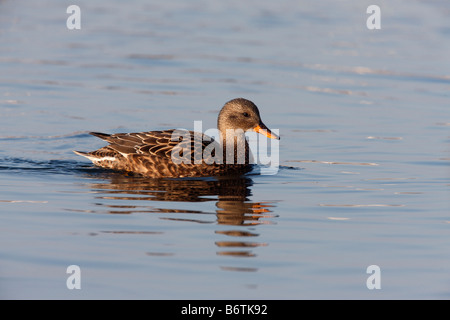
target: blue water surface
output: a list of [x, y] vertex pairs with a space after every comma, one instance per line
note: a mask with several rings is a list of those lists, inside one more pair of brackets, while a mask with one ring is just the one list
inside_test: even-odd
[[[0, 298], [7, 299], [450, 299], [450, 196], [450, 114], [449, 110], [450, 68], [449, 2], [445, 1], [381, 1], [381, 30], [369, 30], [366, 26], [368, 1], [201, 1], [77, 1], [81, 11], [81, 29], [69, 30], [66, 25], [68, 3], [52, 0], [34, 2], [0, 1]], [[74, 154], [72, 150], [92, 151], [105, 143], [87, 133], [93, 131], [112, 133], [181, 128], [193, 129], [195, 119], [202, 121], [204, 130], [216, 127], [217, 113], [226, 101], [238, 97], [248, 98], [258, 104], [264, 124], [280, 131], [279, 169], [276, 175], [256, 174], [230, 179], [156, 180], [123, 175], [94, 167], [89, 161]], [[81, 271], [81, 289], [68, 289], [68, 266], [77, 264]], [[368, 289], [368, 266], [378, 265], [380, 289]]]

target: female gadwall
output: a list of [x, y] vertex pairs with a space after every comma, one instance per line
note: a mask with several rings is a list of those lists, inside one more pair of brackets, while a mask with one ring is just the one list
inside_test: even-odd
[[152, 178], [171, 178], [217, 176], [243, 174], [251, 170], [249, 146], [245, 137], [245, 131], [252, 130], [273, 139], [280, 139], [277, 135], [271, 132], [261, 121], [259, 110], [253, 102], [242, 98], [237, 98], [226, 103], [220, 111], [218, 118], [219, 142], [204, 134], [185, 130], [170, 130], [135, 133], [128, 133], [108, 134], [93, 132], [89, 133], [110, 143], [109, 145], [92, 152], [73, 151], [77, 154], [86, 157], [96, 165], [102, 167], [132, 173], [137, 173]]

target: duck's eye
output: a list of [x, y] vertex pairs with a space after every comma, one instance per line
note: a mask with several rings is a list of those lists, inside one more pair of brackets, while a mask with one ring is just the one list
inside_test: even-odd
[[244, 112], [243, 115], [245, 117], [249, 117], [249, 114], [246, 112]]

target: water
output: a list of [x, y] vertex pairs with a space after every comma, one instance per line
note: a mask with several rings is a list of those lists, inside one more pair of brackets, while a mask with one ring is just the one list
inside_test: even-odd
[[[379, 1], [381, 9], [381, 30], [366, 29], [368, 1], [312, 2], [172, 1], [167, 3], [140, 1], [134, 3], [78, 1], [81, 11], [81, 30], [66, 29], [66, 4], [56, 0], [34, 2], [1, 1], [0, 6], [0, 271], [0, 297], [6, 299], [146, 298], [151, 299], [348, 299], [448, 299], [450, 295], [449, 197], [450, 125], [449, 100], [450, 78], [449, 4], [445, 1]], [[227, 101], [240, 95], [257, 103], [266, 126], [280, 130], [280, 169], [276, 175], [250, 175], [237, 179], [153, 180], [127, 176], [93, 167], [88, 161], [73, 154], [71, 150], [93, 150], [105, 144], [86, 132], [123, 132], [193, 127], [195, 120], [203, 120], [203, 129], [215, 128], [218, 109]], [[81, 270], [81, 290], [69, 290], [66, 285], [68, 265], [78, 265]], [[376, 264], [381, 270], [381, 289], [368, 290], [366, 268]]]

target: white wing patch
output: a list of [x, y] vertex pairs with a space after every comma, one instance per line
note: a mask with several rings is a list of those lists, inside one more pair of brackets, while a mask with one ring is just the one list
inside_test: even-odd
[[116, 161], [118, 160], [114, 157], [106, 156], [99, 158], [100, 157], [95, 157], [91, 156], [93, 157], [86, 156], [88, 159], [95, 163], [95, 162], [99, 163], [97, 162], [110, 161]]

